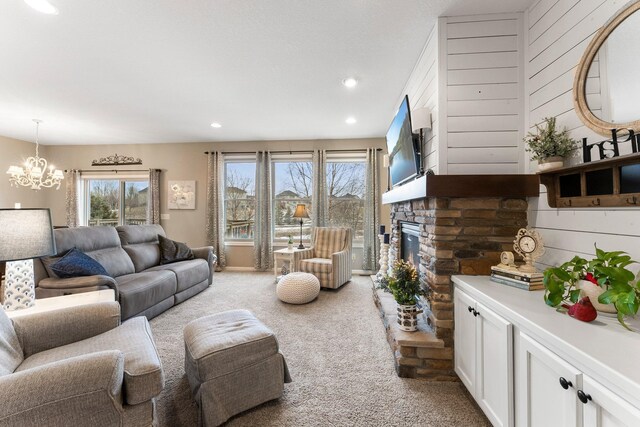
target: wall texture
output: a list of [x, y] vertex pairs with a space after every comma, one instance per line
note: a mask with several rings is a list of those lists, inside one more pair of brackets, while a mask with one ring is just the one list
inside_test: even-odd
[[[527, 55], [526, 68], [528, 104], [528, 128], [542, 121], [544, 117], [556, 116], [559, 124], [570, 128], [573, 138], [589, 137], [592, 142], [603, 139], [582, 124], [573, 107], [572, 85], [576, 67], [583, 53], [596, 31], [625, 4], [628, 0], [540, 0], [532, 6], [528, 12], [526, 21], [527, 43], [526, 49]], [[529, 199], [529, 224], [540, 231], [546, 243], [547, 251], [542, 260], [544, 265], [554, 265], [568, 260], [575, 254], [594, 255], [594, 243], [606, 250], [623, 250], [628, 252], [636, 259], [640, 259], [640, 211], [636, 208], [553, 209], [548, 206], [545, 187], [541, 187], [541, 197]], [[531, 170], [536, 166], [530, 164]]]
[[[362, 149], [368, 147], [384, 148], [384, 139], [372, 139], [327, 140], [315, 141], [269, 141], [159, 144], [137, 144], [110, 146], [102, 145], [68, 146], [47, 146], [49, 159], [62, 169], [87, 169], [96, 170], [101, 168], [90, 166], [92, 160], [116, 153], [124, 155], [142, 158], [143, 165], [129, 167], [129, 169], [141, 169], [156, 168], [161, 169], [161, 213], [170, 215], [169, 219], [161, 220], [161, 224], [172, 239], [182, 241], [192, 246], [200, 246], [205, 244], [205, 215], [207, 164], [207, 159], [204, 152], [208, 150], [219, 150], [225, 152], [240, 152], [260, 150], [291, 150], [295, 151], [316, 149]], [[196, 180], [196, 210], [168, 210], [165, 194], [168, 180]], [[227, 262], [229, 267], [253, 267], [252, 246], [227, 246]], [[45, 202], [51, 207], [54, 224], [62, 226], [65, 222], [65, 204], [64, 189], [58, 192], [47, 190]], [[361, 262], [362, 249], [353, 249], [357, 256], [354, 264], [358, 269]], [[381, 218], [389, 224], [389, 211], [387, 207], [382, 207]], [[382, 183], [386, 182], [386, 174], [380, 177]]]

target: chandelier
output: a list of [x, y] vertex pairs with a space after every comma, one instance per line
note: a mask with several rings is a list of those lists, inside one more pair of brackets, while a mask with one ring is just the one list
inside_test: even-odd
[[39, 131], [39, 126], [42, 121], [37, 119], [32, 119], [36, 124], [36, 150], [35, 157], [28, 157], [22, 166], [10, 166], [6, 173], [10, 175], [9, 180], [12, 186], [22, 186], [29, 187], [34, 190], [38, 190], [43, 187], [48, 188], [56, 186], [56, 190], [60, 188], [60, 182], [64, 177], [63, 173], [60, 169], [55, 169], [53, 165], [49, 166], [47, 160], [39, 157], [39, 145], [38, 141]]

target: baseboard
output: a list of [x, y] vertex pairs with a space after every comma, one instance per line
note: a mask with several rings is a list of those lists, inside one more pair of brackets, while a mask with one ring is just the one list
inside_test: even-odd
[[253, 267], [239, 267], [225, 266], [222, 271], [249, 271], [253, 272], [258, 271]]

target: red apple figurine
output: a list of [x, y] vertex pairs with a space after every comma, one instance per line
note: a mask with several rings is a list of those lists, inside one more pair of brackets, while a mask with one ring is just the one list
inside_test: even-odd
[[597, 315], [597, 311], [592, 304], [589, 298], [585, 296], [575, 304], [571, 306], [563, 305], [566, 309], [567, 307], [569, 316], [582, 321], [586, 322], [590, 322], [596, 319]]

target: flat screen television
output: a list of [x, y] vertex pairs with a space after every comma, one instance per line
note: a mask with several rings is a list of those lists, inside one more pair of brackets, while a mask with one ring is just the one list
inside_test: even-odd
[[416, 146], [415, 147], [412, 131], [411, 119], [408, 96], [405, 96], [393, 121], [386, 135], [386, 141], [389, 154], [389, 170], [392, 186], [398, 186], [412, 179], [417, 176], [419, 168], [420, 156]]

